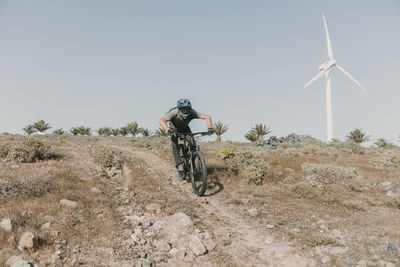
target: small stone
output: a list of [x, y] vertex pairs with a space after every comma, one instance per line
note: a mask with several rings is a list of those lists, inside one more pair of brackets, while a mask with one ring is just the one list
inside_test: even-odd
[[33, 214], [33, 212], [28, 210], [26, 210], [20, 213], [21, 217], [31, 217]]
[[11, 165], [10, 167], [13, 169], [17, 169], [21, 167], [18, 165]]
[[7, 241], [7, 243], [13, 247], [15, 246], [16, 242], [15, 238], [13, 235], [9, 237]]
[[247, 204], [251, 201], [248, 199], [241, 199], [241, 201], [243, 204]]
[[205, 254], [207, 251], [206, 247], [203, 245], [198, 235], [191, 235], [189, 239], [189, 249], [197, 256], [199, 256]]
[[101, 193], [101, 190], [96, 187], [92, 187], [90, 190], [91, 192], [97, 194]]
[[12, 255], [14, 256], [11, 256], [10, 259], [9, 257], [5, 263], [6, 266], [11, 266], [16, 263], [20, 261], [24, 261], [23, 260], [21, 256]]
[[165, 240], [155, 240], [154, 242], [153, 240], [153, 246], [158, 250], [162, 250], [160, 251], [166, 252], [170, 251], [171, 247], [169, 243]]
[[271, 236], [269, 237], [268, 237], [264, 239], [264, 243], [268, 244], [272, 244], [274, 242], [274, 238]]
[[298, 228], [294, 228], [292, 231], [296, 233], [300, 233], [302, 231]]
[[47, 222], [43, 224], [40, 229], [42, 230], [46, 230], [50, 229], [51, 225], [51, 222]]
[[169, 251], [169, 255], [172, 257], [175, 257], [181, 260], [183, 260], [184, 259], [186, 255], [185, 248], [179, 248], [181, 249], [173, 248]]
[[38, 248], [38, 241], [37, 237], [34, 236], [33, 233], [29, 232], [25, 232], [21, 237], [19, 241], [19, 247], [18, 247], [21, 251], [23, 250], [30, 249], [34, 249]]
[[272, 224], [268, 224], [265, 226], [269, 229], [273, 229], [277, 227], [276, 226]]
[[343, 239], [343, 235], [341, 231], [336, 229], [335, 229], [333, 230], [332, 231], [332, 235], [337, 238], [342, 239]]
[[147, 211], [153, 212], [151, 211], [155, 211], [157, 212], [161, 210], [161, 205], [160, 205], [156, 203], [153, 203], [146, 205], [145, 208]]
[[248, 210], [248, 214], [252, 217], [254, 217], [258, 215], [258, 212], [256, 208], [252, 208]]
[[6, 232], [11, 232], [12, 228], [11, 219], [7, 218], [3, 218], [1, 222], [0, 223], [0, 229], [1, 229]]
[[392, 191], [393, 189], [392, 183], [388, 181], [384, 181], [386, 182], [381, 183], [381, 185], [384, 189], [386, 191]]
[[389, 243], [387, 247], [388, 251], [392, 252], [393, 254], [397, 255], [398, 250], [396, 245], [393, 243]]
[[147, 244], [147, 241], [146, 240], [142, 238], [142, 240], [141, 238], [139, 242], [141, 246], [143, 246]]
[[62, 199], [61, 201], [60, 199], [60, 205], [67, 208], [73, 208], [71, 209], [77, 208], [78, 204], [77, 202], [66, 199]]
[[331, 261], [330, 257], [326, 255], [322, 256], [321, 262], [324, 264], [325, 264]]

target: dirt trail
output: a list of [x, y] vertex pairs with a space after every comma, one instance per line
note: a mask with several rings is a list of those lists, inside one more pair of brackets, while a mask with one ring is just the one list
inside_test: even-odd
[[264, 229], [250, 220], [250, 218], [244, 216], [235, 211], [237, 207], [232, 204], [227, 203], [218, 197], [218, 194], [201, 198], [196, 196], [192, 191], [191, 184], [185, 181], [180, 181], [176, 174], [176, 169], [160, 157], [153, 153], [135, 148], [129, 148], [117, 146], [112, 147], [126, 152], [130, 155], [134, 157], [145, 161], [154, 171], [159, 173], [167, 179], [157, 179], [157, 182], [168, 188], [183, 197], [187, 198], [196, 202], [209, 213], [200, 218], [205, 225], [218, 225], [217, 229], [214, 229], [214, 233], [218, 239], [228, 237], [230, 241], [228, 245], [220, 248], [225, 253], [238, 265], [269, 266], [317, 266], [316, 261], [312, 259], [312, 255], [305, 255], [301, 254], [287, 242], [276, 240], [270, 230], [266, 228]]

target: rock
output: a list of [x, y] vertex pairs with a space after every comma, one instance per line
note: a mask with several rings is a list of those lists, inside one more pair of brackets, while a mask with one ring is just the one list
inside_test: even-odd
[[341, 231], [336, 229], [335, 229], [333, 230], [332, 231], [332, 235], [337, 238], [342, 239], [343, 239], [343, 235]]
[[185, 213], [179, 212], [173, 215], [168, 217], [164, 220], [157, 221], [153, 226], [154, 230], [160, 229], [164, 229], [169, 231], [170, 232], [185, 232], [189, 230], [193, 227], [193, 223], [190, 218]]
[[179, 260], [183, 260], [184, 259], [186, 255], [185, 248], [181, 248], [177, 249], [178, 248], [173, 248], [169, 251], [169, 255], [172, 257], [175, 257], [179, 259]]
[[384, 189], [384, 190], [388, 192], [389, 191], [393, 191], [394, 188], [393, 187], [392, 183], [388, 181], [384, 181], [386, 182], [381, 183], [381, 185]]
[[23, 261], [19, 261], [10, 266], [11, 267], [39, 267], [35, 264], [31, 264], [33, 263], [29, 262], [22, 260]]
[[18, 165], [11, 165], [11, 167], [10, 165], [11, 169], [17, 169], [21, 167]]
[[189, 239], [189, 249], [197, 256], [199, 256], [205, 254], [207, 251], [206, 247], [203, 245], [198, 235], [191, 235]]
[[73, 208], [71, 209], [77, 208], [78, 204], [77, 202], [66, 199], [62, 199], [61, 201], [60, 199], [60, 205], [67, 208]]
[[15, 237], [13, 235], [9, 237], [7, 241], [7, 242], [10, 246], [14, 247], [16, 243]]
[[21, 237], [19, 241], [19, 244], [18, 249], [22, 251], [28, 249], [34, 249], [38, 248], [38, 244], [39, 245], [37, 237], [34, 236], [33, 233], [29, 232], [25, 232]]
[[256, 208], [250, 208], [252, 209], [248, 209], [248, 214], [252, 217], [254, 217], [258, 215], [258, 212]]
[[329, 232], [329, 228], [325, 225], [321, 224], [323, 225], [320, 225], [320, 229], [326, 232]]
[[5, 263], [6, 266], [10, 266], [16, 263], [16, 262], [23, 261], [22, 257], [20, 256], [12, 255], [14, 256], [12, 256], [8, 259], [7, 260]]
[[90, 190], [91, 192], [97, 194], [101, 193], [101, 190], [96, 187], [92, 187]]
[[12, 228], [11, 219], [7, 218], [3, 218], [1, 222], [0, 223], [0, 229], [1, 229], [6, 232], [11, 232]]
[[40, 229], [43, 230], [49, 230], [51, 226], [51, 222], [47, 222], [43, 224]]
[[171, 250], [171, 247], [169, 243], [165, 240], [154, 240], [153, 242], [153, 246], [158, 250], [165, 252], [167, 252]]
[[208, 252], [210, 252], [214, 250], [216, 246], [216, 244], [212, 239], [211, 234], [210, 236], [209, 232], [205, 232], [200, 234], [200, 237], [204, 246], [205, 246]]
[[277, 227], [276, 226], [272, 224], [268, 224], [265, 226], [269, 229], [273, 229]]
[[389, 243], [387, 247], [388, 251], [389, 251], [394, 254], [397, 255], [398, 251], [397, 246], [393, 243]]
[[155, 211], [157, 212], [161, 210], [161, 205], [160, 205], [156, 203], [152, 203], [145, 206], [145, 208], [146, 210], [151, 212]]
[[33, 214], [33, 212], [29, 210], [26, 210], [20, 213], [21, 217], [31, 217]]
[[321, 262], [324, 264], [325, 264], [331, 261], [330, 257], [326, 255], [322, 256]]
[[241, 199], [241, 202], [244, 204], [248, 204], [250, 201], [250, 199]]
[[385, 266], [386, 267], [396, 267], [396, 264], [391, 262], [387, 262]]
[[334, 248], [330, 248], [329, 251], [330, 254], [335, 255], [342, 254], [348, 251], [348, 247], [332, 247]]

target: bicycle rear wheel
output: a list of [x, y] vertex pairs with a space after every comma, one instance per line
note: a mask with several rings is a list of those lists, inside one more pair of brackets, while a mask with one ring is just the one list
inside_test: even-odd
[[191, 161], [191, 165], [190, 172], [192, 187], [195, 194], [199, 196], [203, 196], [205, 192], [207, 185], [207, 169], [204, 158], [201, 152], [199, 151], [195, 151], [192, 156]]

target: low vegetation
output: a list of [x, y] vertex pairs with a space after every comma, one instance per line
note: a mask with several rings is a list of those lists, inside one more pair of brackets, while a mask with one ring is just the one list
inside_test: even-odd
[[24, 163], [31, 163], [56, 157], [51, 151], [51, 147], [36, 138], [28, 137], [23, 139], [20, 143], [12, 147], [8, 147], [7, 153], [3, 152], [2, 155], [7, 154], [7, 158], [14, 161]]
[[111, 168], [122, 169], [123, 164], [125, 160], [124, 159], [121, 152], [105, 147], [106, 148], [101, 148], [94, 151], [92, 155], [94, 162], [100, 165], [104, 168]]

